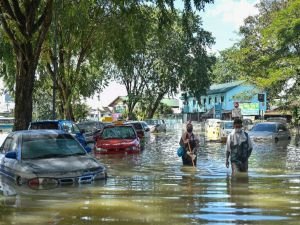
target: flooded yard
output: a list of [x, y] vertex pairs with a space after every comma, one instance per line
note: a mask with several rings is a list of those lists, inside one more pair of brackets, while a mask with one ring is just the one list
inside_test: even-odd
[[300, 147], [294, 137], [290, 142], [268, 143], [255, 143], [253, 152], [249, 164], [249, 172], [231, 177], [231, 170], [225, 167], [225, 147], [223, 143], [206, 142], [202, 133], [195, 132], [200, 138], [200, 144], [197, 167], [183, 167], [181, 160], [176, 153], [182, 131], [180, 127], [172, 131], [168, 130], [166, 133], [154, 134], [146, 141], [145, 149], [138, 155], [104, 155], [98, 158], [107, 166], [109, 178], [105, 181], [100, 181], [90, 184], [38, 191], [17, 187], [1, 177], [0, 190], [0, 224], [54, 224], [58, 225], [69, 224], [120, 224], [124, 225], [145, 224], [229, 224], [299, 224], [300, 216]]

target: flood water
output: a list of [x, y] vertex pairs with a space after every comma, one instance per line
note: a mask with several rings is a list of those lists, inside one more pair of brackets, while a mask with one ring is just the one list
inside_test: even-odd
[[57, 225], [68, 224], [119, 224], [126, 225], [153, 224], [157, 225], [164, 224], [228, 224], [299, 224], [300, 216], [300, 150], [294, 138], [290, 142], [254, 144], [254, 149], [249, 164], [249, 172], [245, 174], [238, 174], [232, 177], [230, 168], [225, 168], [225, 155], [224, 144], [205, 141], [204, 134], [195, 132], [200, 138], [200, 148], [198, 152], [198, 160], [196, 168], [182, 166], [181, 158], [176, 155], [178, 144], [182, 131], [181, 126], [177, 129], [159, 134], [151, 134], [142, 153], [135, 155], [105, 155], [98, 159], [108, 166], [108, 180], [77, 186], [71, 186], [55, 189], [34, 191], [29, 189], [16, 187], [1, 177], [0, 212], [0, 224], [31, 224], [53, 224]]

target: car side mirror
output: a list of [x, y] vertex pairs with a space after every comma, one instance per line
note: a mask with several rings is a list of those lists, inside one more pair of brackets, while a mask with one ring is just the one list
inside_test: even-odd
[[146, 128], [145, 131], [148, 132], [150, 131], [150, 128]]
[[6, 158], [13, 159], [17, 159], [17, 152], [13, 151], [9, 151], [11, 152], [7, 152], [5, 155]]

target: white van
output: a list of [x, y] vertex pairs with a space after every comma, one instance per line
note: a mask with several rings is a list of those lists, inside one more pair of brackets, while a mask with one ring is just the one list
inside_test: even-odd
[[207, 119], [205, 122], [205, 136], [207, 141], [220, 141], [220, 128], [221, 120], [219, 119]]

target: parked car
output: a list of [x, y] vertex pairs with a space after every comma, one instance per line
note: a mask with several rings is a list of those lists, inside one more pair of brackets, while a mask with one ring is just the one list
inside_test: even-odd
[[77, 125], [73, 122], [68, 120], [43, 120], [39, 121], [31, 122], [28, 129], [31, 130], [50, 129], [62, 130], [68, 133], [69, 133], [76, 138], [85, 149], [88, 153], [91, 152], [91, 149], [87, 144], [86, 140], [84, 136]]
[[150, 132], [166, 132], [166, 125], [164, 120], [162, 119], [146, 119], [145, 121], [148, 125], [150, 129]]
[[130, 124], [133, 125], [133, 126], [136, 131], [139, 138], [141, 139], [145, 137], [149, 137], [150, 135], [150, 129], [146, 122], [142, 121], [128, 121], [130, 122], [126, 122], [126, 124]]
[[133, 126], [129, 124], [124, 124], [118, 125], [120, 124], [114, 125], [116, 124], [112, 125], [109, 125], [105, 126], [99, 136], [97, 136], [95, 145], [94, 150], [94, 154], [120, 153], [139, 153], [141, 149], [140, 142], [140, 140]]
[[95, 138], [98, 133], [100, 133], [104, 126], [104, 123], [103, 123], [99, 121], [95, 121], [89, 120], [91, 121], [83, 121], [76, 124], [79, 128], [81, 132], [84, 136], [87, 144], [88, 145], [93, 147], [95, 142]]
[[252, 140], [257, 141], [264, 141], [262, 140], [268, 141], [272, 141], [270, 140], [277, 142], [281, 140], [290, 140], [291, 136], [290, 132], [284, 123], [276, 122], [259, 122], [261, 123], [256, 123], [248, 133]]
[[146, 122], [144, 121], [140, 121], [144, 129], [145, 133], [145, 137], [148, 137], [146, 138], [150, 137], [150, 128]]
[[95, 180], [107, 178], [107, 172], [105, 166], [92, 156], [86, 153], [84, 149], [74, 137], [68, 133], [58, 130], [24, 130], [10, 133], [6, 138], [0, 148], [0, 156], [1, 174], [13, 180], [18, 185], [27, 185], [31, 188], [37, 189], [50, 188], [54, 188], [60, 185], [69, 184], [89, 183]]
[[225, 120], [221, 120], [220, 125], [220, 141], [222, 142], [226, 142], [227, 140], [228, 135], [232, 132], [234, 128], [233, 125], [233, 121]]

